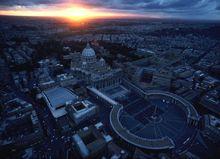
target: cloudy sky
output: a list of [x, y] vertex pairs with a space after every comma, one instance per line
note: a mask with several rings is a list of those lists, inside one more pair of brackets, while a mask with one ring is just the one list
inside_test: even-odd
[[72, 11], [66, 12], [66, 10], [71, 7], [87, 9], [89, 15], [91, 10], [94, 14], [97, 13], [101, 14], [104, 16], [109, 14], [113, 16], [122, 15], [142, 16], [147, 17], [157, 17], [193, 19], [220, 20], [220, 0], [0, 0], [0, 14], [20, 15], [24, 15], [28, 14], [33, 15], [37, 14], [42, 15], [56, 15], [67, 14]]

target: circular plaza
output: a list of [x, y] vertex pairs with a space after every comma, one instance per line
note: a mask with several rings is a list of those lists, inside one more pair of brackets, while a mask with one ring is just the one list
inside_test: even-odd
[[110, 114], [110, 122], [113, 129], [122, 140], [131, 145], [144, 149], [153, 150], [157, 150], [174, 149], [179, 152], [186, 150], [192, 143], [197, 133], [197, 127], [199, 116], [197, 112], [191, 104], [184, 99], [174, 94], [168, 92], [158, 91], [150, 91], [145, 93], [144, 97], [132, 99], [132, 95], [130, 98], [130, 102], [122, 105], [118, 104], [118, 105], [113, 106], [112, 110]]

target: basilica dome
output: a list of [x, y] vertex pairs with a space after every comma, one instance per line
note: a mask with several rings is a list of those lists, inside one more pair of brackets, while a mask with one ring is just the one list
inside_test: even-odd
[[89, 43], [87, 43], [86, 49], [85, 47], [83, 51], [82, 52], [82, 56], [85, 58], [89, 58], [97, 56], [96, 55], [94, 49], [90, 47]]

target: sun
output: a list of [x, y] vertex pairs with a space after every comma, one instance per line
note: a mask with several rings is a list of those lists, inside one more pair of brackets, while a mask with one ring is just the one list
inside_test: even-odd
[[63, 15], [64, 13], [64, 17], [65, 16], [71, 19], [71, 20], [75, 20], [77, 21], [86, 19], [94, 15], [93, 14], [93, 13], [89, 11], [89, 9], [82, 8], [76, 7], [72, 8], [70, 8], [64, 11]]

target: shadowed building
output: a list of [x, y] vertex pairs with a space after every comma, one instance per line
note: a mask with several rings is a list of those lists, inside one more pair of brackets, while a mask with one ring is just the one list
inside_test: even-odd
[[74, 103], [67, 103], [66, 107], [66, 111], [67, 111], [69, 116], [74, 122], [74, 123], [78, 124], [86, 120], [87, 120], [96, 114], [98, 110], [96, 106], [97, 105], [95, 105], [89, 101], [87, 100], [83, 100], [85, 101], [78, 101]]
[[32, 104], [26, 102], [21, 99], [17, 98], [5, 103], [4, 113], [1, 115], [6, 119], [2, 122], [0, 122], [0, 153], [4, 155], [13, 150], [15, 151], [20, 149], [25, 148], [31, 145], [34, 145], [42, 141], [43, 137], [43, 131], [37, 115], [35, 110], [33, 109]]
[[202, 133], [203, 133], [203, 135], [215, 143], [219, 143], [220, 141], [220, 119], [212, 115], [205, 115], [204, 118], [204, 129]]
[[73, 135], [72, 139], [75, 146], [80, 156], [79, 158], [87, 159], [96, 158], [100, 158], [105, 155], [105, 154], [107, 150], [107, 146], [110, 141], [112, 141], [112, 137], [110, 135], [106, 135], [102, 130], [103, 123], [97, 123], [97, 124], [86, 127], [79, 131], [77, 134]]

